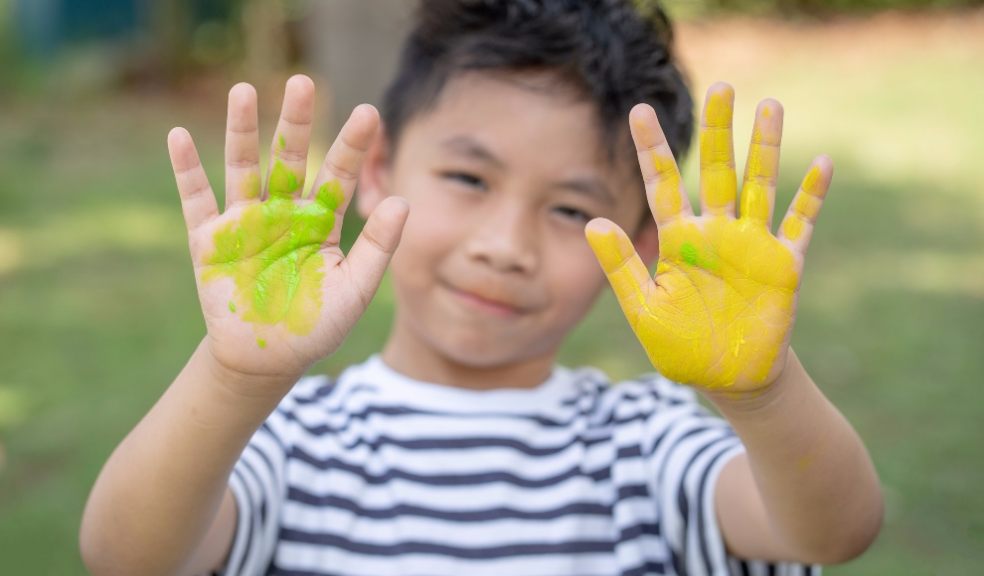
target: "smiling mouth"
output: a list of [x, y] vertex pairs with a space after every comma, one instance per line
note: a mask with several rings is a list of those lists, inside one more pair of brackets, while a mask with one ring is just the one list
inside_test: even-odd
[[452, 286], [447, 286], [448, 290], [456, 297], [463, 302], [469, 307], [491, 315], [502, 317], [515, 317], [523, 314], [523, 309], [508, 303], [486, 297], [476, 293], [456, 288]]

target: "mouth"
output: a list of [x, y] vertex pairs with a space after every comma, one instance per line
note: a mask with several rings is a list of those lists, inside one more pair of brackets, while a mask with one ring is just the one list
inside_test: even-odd
[[525, 313], [525, 309], [521, 306], [481, 292], [472, 290], [457, 288], [451, 285], [446, 285], [446, 287], [457, 299], [468, 307], [493, 316], [507, 318], [516, 317]]

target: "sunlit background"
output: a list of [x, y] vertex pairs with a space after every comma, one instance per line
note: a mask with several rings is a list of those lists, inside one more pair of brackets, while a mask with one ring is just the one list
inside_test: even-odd
[[[221, 189], [226, 90], [236, 81], [250, 81], [258, 87], [264, 136], [271, 137], [285, 79], [295, 71], [310, 74], [320, 89], [313, 159], [322, 155], [344, 115], [361, 100], [376, 103], [392, 67], [411, 3], [406, 0], [271, 1], [267, 0], [0, 0], [0, 574], [82, 575], [75, 539], [85, 497], [108, 453], [168, 386], [203, 334], [180, 210], [163, 142], [170, 126], [183, 125], [195, 136], [214, 186]], [[984, 12], [979, 1], [871, 0], [680, 0], [666, 3], [677, 19], [677, 45], [698, 98], [715, 79], [735, 85], [739, 168], [757, 101], [777, 97], [786, 108], [778, 213], [782, 214], [812, 156], [828, 152], [835, 160], [836, 175], [810, 250], [793, 346], [815, 379], [857, 428], [874, 457], [884, 485], [888, 513], [881, 538], [864, 557], [827, 574], [979, 574], [984, 561], [984, 284]], [[565, 363], [598, 365], [619, 378], [648, 369], [644, 356], [608, 294], [565, 348]], [[333, 373], [381, 348], [393, 304], [386, 286], [341, 351], [315, 368]], [[695, 156], [685, 166], [689, 189], [696, 190]], [[350, 217], [344, 235], [351, 242], [360, 226]]]

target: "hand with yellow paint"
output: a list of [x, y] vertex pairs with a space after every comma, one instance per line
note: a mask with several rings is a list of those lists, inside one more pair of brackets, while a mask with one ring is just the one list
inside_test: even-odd
[[811, 166], [776, 235], [771, 230], [782, 125], [782, 106], [774, 100], [763, 100], [757, 110], [738, 211], [736, 218], [737, 183], [732, 140], [733, 89], [720, 83], [709, 88], [700, 127], [700, 181], [701, 215], [695, 215], [681, 182], [679, 171], [651, 106], [638, 104], [630, 114], [630, 125], [646, 187], [647, 197], [659, 231], [659, 258], [653, 279], [625, 233], [612, 222], [598, 218], [587, 225], [586, 235], [615, 292], [626, 317], [656, 369], [670, 379], [704, 389], [743, 392], [762, 390], [775, 381], [785, 366], [805, 252], [833, 171], [828, 157], [818, 157]]
[[271, 160], [265, 185], [261, 185], [256, 93], [252, 86], [240, 83], [230, 90], [227, 122], [225, 210], [221, 214], [189, 133], [179, 127], [169, 133], [168, 144], [189, 235], [190, 248], [207, 329], [208, 351], [222, 367], [242, 375], [293, 378], [301, 375], [312, 363], [332, 353], [341, 343], [374, 294], [398, 241], [409, 209], [403, 200], [391, 199], [380, 204], [346, 258], [338, 247], [342, 218], [351, 198], [362, 161], [379, 125], [378, 114], [370, 105], [357, 106], [328, 152], [309, 194], [303, 191], [314, 107], [314, 85], [307, 76], [295, 76], [287, 82], [282, 110], [271, 150]]

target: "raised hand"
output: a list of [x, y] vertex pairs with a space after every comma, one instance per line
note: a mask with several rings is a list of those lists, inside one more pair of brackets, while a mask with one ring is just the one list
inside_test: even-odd
[[709, 88], [700, 129], [700, 178], [701, 216], [695, 216], [682, 185], [678, 168], [651, 106], [639, 105], [630, 113], [630, 125], [646, 187], [648, 201], [659, 230], [659, 258], [653, 279], [626, 234], [611, 221], [597, 219], [588, 224], [586, 235], [615, 292], [622, 309], [655, 368], [670, 379], [702, 388], [753, 391], [767, 388], [784, 368], [794, 318], [805, 252], [833, 171], [830, 160], [822, 155], [813, 162], [780, 227], [778, 237], [772, 234], [771, 227], [782, 125], [782, 107], [777, 101], [765, 100], [758, 107], [745, 172], [738, 217], [735, 209], [737, 186], [732, 139], [733, 89], [720, 83]]
[[377, 111], [366, 104], [355, 109], [328, 152], [309, 194], [303, 192], [314, 105], [314, 84], [305, 76], [295, 76], [287, 82], [281, 115], [273, 141], [266, 185], [261, 185], [256, 92], [249, 84], [238, 84], [230, 90], [225, 151], [226, 167], [226, 206], [221, 214], [189, 133], [177, 127], [168, 136], [169, 151], [182, 202], [201, 305], [207, 325], [209, 350], [221, 366], [247, 376], [298, 376], [315, 361], [334, 352], [372, 299], [398, 241], [408, 213], [404, 200], [390, 199], [380, 204], [346, 258], [338, 246], [343, 215], [351, 199], [359, 169], [379, 124]]

